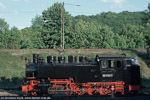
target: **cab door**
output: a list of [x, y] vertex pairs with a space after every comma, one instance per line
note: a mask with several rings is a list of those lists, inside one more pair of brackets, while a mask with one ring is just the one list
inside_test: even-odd
[[115, 71], [116, 69], [115, 76], [115, 80], [118, 81], [123, 81], [123, 73], [124, 75], [123, 70], [123, 60], [119, 60], [121, 59], [115, 61]]
[[114, 60], [100, 60], [100, 71], [101, 81], [104, 82], [111, 82], [115, 80], [115, 73], [114, 64], [115, 66]]

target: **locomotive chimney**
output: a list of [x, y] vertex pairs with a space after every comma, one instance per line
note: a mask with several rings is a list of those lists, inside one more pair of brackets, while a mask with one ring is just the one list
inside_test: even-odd
[[65, 56], [59, 56], [58, 58], [58, 62], [61, 63], [65, 63]]
[[47, 56], [47, 63], [52, 63], [56, 62], [56, 56]]
[[34, 64], [38, 63], [39, 54], [33, 54], [33, 63], [36, 63]]
[[86, 57], [84, 56], [80, 56], [79, 58], [79, 62], [84, 63], [86, 62]]
[[77, 56], [73, 55], [69, 55], [71, 56], [68, 56], [68, 62], [71, 63], [76, 63], [77, 61]]

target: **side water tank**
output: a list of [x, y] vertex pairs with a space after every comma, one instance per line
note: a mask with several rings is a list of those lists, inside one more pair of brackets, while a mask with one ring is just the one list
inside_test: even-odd
[[56, 56], [47, 56], [47, 61], [48, 63], [52, 63], [56, 62]]
[[61, 63], [65, 63], [65, 56], [59, 56], [58, 58], [58, 62]]
[[38, 63], [42, 64], [46, 61], [44, 61], [44, 57], [39, 57], [38, 59]]
[[77, 61], [77, 56], [73, 55], [69, 55], [71, 56], [68, 56], [68, 59], [69, 63], [76, 63]]

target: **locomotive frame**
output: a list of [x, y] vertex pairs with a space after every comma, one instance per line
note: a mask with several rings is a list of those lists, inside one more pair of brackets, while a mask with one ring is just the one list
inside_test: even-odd
[[47, 56], [47, 63], [44, 62], [44, 58], [39, 56], [38, 54], [33, 54], [33, 62], [28, 62], [26, 65], [26, 77], [22, 85], [22, 92], [27, 95], [37, 96], [40, 95], [51, 95], [56, 94], [75, 95], [79, 95], [79, 96], [87, 94], [89, 95], [93, 95], [97, 94], [102, 95], [107, 95], [112, 93], [112, 92], [116, 93], [120, 93], [123, 95], [126, 93], [132, 92], [136, 92], [140, 91], [141, 87], [140, 76], [140, 67], [137, 62], [138, 61], [136, 57], [128, 57], [125, 55], [98, 55], [97, 54], [95, 58], [89, 58], [84, 56], [80, 56], [79, 58], [79, 62], [77, 62], [77, 56], [68, 56], [68, 62], [65, 62], [65, 58], [64, 56], [60, 56], [58, 57], [58, 61], [56, 61], [56, 56]]

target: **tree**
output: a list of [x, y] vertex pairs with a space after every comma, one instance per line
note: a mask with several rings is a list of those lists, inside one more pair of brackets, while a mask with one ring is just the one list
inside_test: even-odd
[[148, 9], [147, 18], [147, 22], [150, 23], [150, 3], [148, 3]]
[[[150, 3], [149, 3], [146, 11], [138, 12], [132, 12], [124, 11], [119, 13], [109, 12], [104, 12], [100, 14], [88, 16], [83, 15], [75, 16], [76, 17], [71, 16], [68, 12], [64, 11], [65, 39], [65, 48], [146, 48], [150, 49], [150, 41], [149, 39], [150, 33], [149, 29], [150, 25], [149, 26], [150, 20]], [[35, 48], [39, 49], [46, 48], [61, 48], [61, 44], [62, 22], [62, 4], [60, 3], [56, 3], [44, 11], [43, 11], [41, 17], [40, 15], [36, 15], [34, 19], [32, 19], [32, 26], [19, 30], [15, 27], [12, 27], [10, 31], [9, 29], [9, 25], [5, 21], [4, 19], [0, 19], [0, 48], [2, 49], [6, 49], [19, 48], [23, 49], [27, 48], [31, 49]]]
[[42, 16], [40, 16], [36, 15], [34, 19], [32, 19], [32, 27], [31, 25], [32, 30], [31, 28], [32, 34], [32, 38], [31, 38], [33, 45], [34, 43], [33, 48], [37, 48], [40, 49], [45, 48], [45, 47], [42, 36], [43, 28], [42, 27], [43, 23], [43, 19]]
[[125, 38], [126, 44], [127, 46], [125, 47], [130, 48], [144, 48], [145, 47], [145, 43], [143, 34], [142, 30], [143, 32], [143, 27], [141, 26], [137, 26], [130, 24], [124, 24], [122, 27], [121, 31], [119, 33], [120, 36], [123, 36], [124, 40]]
[[[42, 16], [44, 21], [43, 24], [43, 31], [42, 35], [46, 48], [59, 48], [60, 46], [61, 38], [60, 40], [61, 34], [61, 25], [62, 27], [61, 23], [62, 19], [61, 20], [62, 4], [60, 3], [55, 3], [55, 4], [46, 10], [43, 11]], [[69, 34], [70, 30], [69, 32], [71, 25], [69, 24], [71, 24], [70, 20], [71, 16], [67, 13], [69, 12], [64, 11], [64, 15], [65, 21], [64, 23], [65, 27], [65, 36], [69, 36], [66, 34]]]
[[33, 36], [33, 32], [31, 28], [25, 28], [21, 30], [21, 42], [20, 43], [21, 47], [19, 48], [24, 49], [33, 49], [33, 45], [34, 45], [32, 41]]
[[150, 3], [148, 3], [148, 12], [150, 12]]
[[11, 28], [11, 34], [10, 41], [11, 47], [9, 48], [15, 49], [19, 49], [20, 47], [21, 37], [20, 30], [18, 30], [18, 28], [14, 26], [14, 27]]
[[31, 26], [34, 31], [42, 31], [43, 20], [42, 16], [40, 16], [36, 15], [34, 19], [32, 19], [32, 26]]
[[33, 31], [32, 34], [32, 38], [31, 39], [33, 46], [33, 48], [42, 49], [46, 48], [45, 47], [42, 37], [41, 33], [42, 35], [42, 33], [38, 31]]
[[8, 47], [10, 35], [9, 26], [7, 23], [7, 21], [6, 23], [4, 19], [0, 19], [0, 48], [3, 49], [7, 49]]
[[150, 47], [150, 23], [147, 23], [145, 29], [145, 31], [144, 32], [146, 41], [147, 47]]
[[147, 23], [145, 28], [144, 35], [145, 33], [145, 38], [147, 46], [146, 45], [147, 53], [147, 57], [150, 58], [150, 23]]
[[102, 37], [102, 48], [114, 48], [115, 47], [114, 38], [114, 33], [112, 32], [110, 27], [107, 26], [103, 26], [105, 27], [102, 27], [101, 31]]
[[127, 48], [126, 39], [123, 35], [121, 35], [115, 34], [114, 40], [115, 44], [114, 48]]
[[143, 20], [142, 18], [144, 24], [147, 25], [145, 24], [150, 23], [150, 3], [148, 3], [147, 11], [146, 9], [143, 14], [144, 16]]
[[71, 44], [73, 48], [113, 48], [115, 44], [114, 43], [114, 34], [109, 27], [105, 25], [106, 26], [103, 26], [100, 24], [96, 22], [88, 22], [81, 20], [80, 20], [75, 24], [76, 25], [72, 27], [74, 27], [74, 32], [73, 30], [72, 37]]
[[72, 33], [72, 36], [69, 38], [71, 38], [70, 43], [71, 41], [71, 47], [74, 48], [84, 48], [91, 47], [90, 43], [89, 45], [90, 38], [89, 40], [89, 36], [91, 36], [92, 32], [90, 31], [89, 33], [89, 31], [91, 28], [93, 24], [88, 22], [86, 22], [82, 20], [79, 21], [75, 24], [74, 29]]

